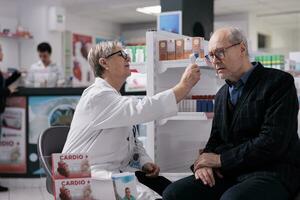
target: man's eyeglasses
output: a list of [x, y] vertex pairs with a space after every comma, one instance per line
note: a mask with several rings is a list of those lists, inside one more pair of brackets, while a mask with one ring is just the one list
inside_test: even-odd
[[123, 57], [124, 60], [127, 60], [129, 56], [128, 55], [124, 50], [120, 50], [118, 51], [113, 53], [105, 57], [105, 58], [109, 58], [110, 57], [117, 54], [122, 57]]
[[214, 58], [218, 58], [216, 59], [221, 60], [225, 58], [225, 51], [230, 48], [235, 46], [241, 44], [241, 42], [237, 43], [236, 43], [227, 47], [217, 49], [212, 52], [209, 52], [208, 56], [205, 57], [208, 58], [210, 62], [212, 62]]

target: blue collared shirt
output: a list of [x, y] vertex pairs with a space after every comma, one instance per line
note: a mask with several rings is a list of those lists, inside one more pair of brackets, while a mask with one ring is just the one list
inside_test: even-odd
[[254, 63], [252, 68], [242, 75], [239, 81], [235, 83], [229, 82], [231, 81], [226, 80], [226, 82], [229, 86], [229, 91], [231, 103], [235, 106], [242, 93], [244, 86], [246, 83], [249, 77], [255, 68], [258, 64], [259, 63]]

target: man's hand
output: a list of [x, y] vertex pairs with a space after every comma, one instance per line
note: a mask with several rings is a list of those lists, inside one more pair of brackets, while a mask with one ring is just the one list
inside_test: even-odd
[[194, 167], [194, 171], [195, 171], [200, 168], [207, 167], [215, 168], [219, 168], [221, 167], [221, 163], [220, 156], [219, 154], [211, 153], [202, 153], [202, 155], [201, 153], [196, 161], [195, 160]]
[[157, 177], [159, 175], [160, 169], [161, 168], [157, 167], [159, 166], [153, 163], [147, 163], [143, 165], [142, 170], [142, 171], [146, 173], [146, 176], [151, 177]]
[[196, 179], [200, 179], [203, 183], [205, 185], [210, 185], [208, 186], [213, 187], [215, 184], [215, 180], [212, 168], [206, 167], [202, 167], [204, 168], [197, 169], [195, 172], [195, 177]]
[[208, 186], [213, 187], [215, 184], [214, 172], [219, 178], [223, 178], [223, 176], [220, 172], [219, 169], [213, 169], [209, 167], [202, 167], [204, 168], [197, 169], [195, 172], [195, 177], [196, 179], [200, 179], [203, 183], [205, 185], [210, 185]]

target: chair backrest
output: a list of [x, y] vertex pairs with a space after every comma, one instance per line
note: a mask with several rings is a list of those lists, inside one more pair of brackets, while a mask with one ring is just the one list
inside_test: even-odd
[[47, 189], [49, 193], [53, 194], [52, 188], [52, 177], [51, 168], [52, 170], [51, 155], [54, 153], [61, 153], [65, 144], [70, 127], [68, 126], [54, 126], [49, 128], [48, 128], [42, 133], [40, 135], [38, 139], [38, 152], [40, 163], [44, 170], [46, 175], [46, 183]]

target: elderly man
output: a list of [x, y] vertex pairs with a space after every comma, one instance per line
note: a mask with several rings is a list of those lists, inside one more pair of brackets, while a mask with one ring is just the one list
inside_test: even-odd
[[291, 198], [299, 188], [300, 183], [300, 168], [296, 160], [299, 155], [299, 149], [296, 144], [300, 142], [297, 132], [297, 119], [299, 107], [293, 77], [287, 73], [274, 69], [265, 68], [258, 62], [250, 63], [249, 58], [246, 39], [238, 28], [223, 28], [216, 31], [212, 36], [209, 42], [209, 57], [220, 78], [225, 79], [226, 83], [216, 94], [215, 105], [215, 113], [210, 138], [205, 148], [200, 154], [192, 167], [194, 175], [178, 181], [172, 184], [164, 191], [163, 198], [167, 200], [183, 199], [188, 200], [192, 199], [215, 200], [219, 199], [224, 200], [283, 200]]

